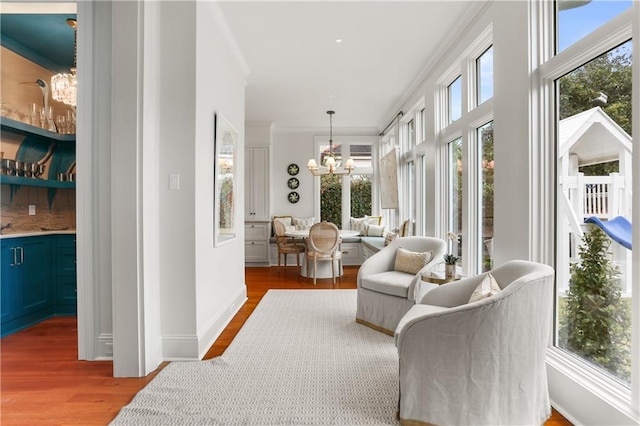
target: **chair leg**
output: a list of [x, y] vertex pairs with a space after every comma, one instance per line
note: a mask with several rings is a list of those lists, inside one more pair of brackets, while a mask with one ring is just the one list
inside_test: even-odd
[[334, 285], [336, 281], [335, 267], [335, 263], [334, 259], [331, 260], [332, 272], [332, 279]]
[[281, 265], [281, 257], [282, 253], [280, 252], [278, 252], [278, 269], [280, 269]]
[[317, 259], [318, 258], [314, 257], [314, 270], [313, 275], [314, 281], [314, 285], [316, 285], [317, 275]]
[[300, 252], [298, 251], [296, 251], [297, 267], [300, 267]]
[[284, 253], [284, 266], [286, 270], [287, 265], [287, 261], [288, 253]]

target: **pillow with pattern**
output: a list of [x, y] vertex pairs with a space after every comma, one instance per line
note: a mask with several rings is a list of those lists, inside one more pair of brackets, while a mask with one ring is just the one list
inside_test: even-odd
[[382, 225], [382, 216], [365, 216], [370, 224], [372, 224], [378, 226]]
[[424, 252], [415, 252], [407, 250], [401, 247], [399, 247], [396, 254], [395, 265], [394, 269], [400, 272], [404, 272], [412, 274], [417, 274], [431, 259], [432, 255], [432, 251]]
[[369, 224], [369, 223], [366, 216], [365, 217], [359, 218], [355, 218], [351, 217], [350, 220], [350, 229], [354, 231], [358, 231], [359, 235], [366, 235], [366, 229]]
[[469, 299], [469, 303], [488, 298], [497, 294], [502, 291], [497, 282], [490, 272], [488, 273], [481, 282], [476, 288]]
[[314, 217], [306, 218], [299, 218], [293, 217], [293, 227], [294, 225], [296, 230], [306, 230], [310, 229], [313, 224], [315, 223], [315, 219]]
[[384, 244], [384, 246], [388, 246], [396, 237], [397, 239], [398, 234], [394, 232], [388, 232], [385, 237]]

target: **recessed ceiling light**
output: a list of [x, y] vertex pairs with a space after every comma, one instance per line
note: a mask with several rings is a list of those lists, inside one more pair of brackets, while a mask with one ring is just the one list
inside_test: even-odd
[[338, 44], [340, 44], [344, 41], [340, 38], [336, 38], [338, 39], [335, 39], [335, 42]]

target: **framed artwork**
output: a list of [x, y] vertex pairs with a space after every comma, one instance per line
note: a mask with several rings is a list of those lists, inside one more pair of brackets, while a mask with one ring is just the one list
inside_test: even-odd
[[227, 119], [218, 112], [214, 116], [214, 216], [214, 246], [217, 247], [228, 243], [234, 240], [237, 234], [235, 220], [237, 192], [236, 183], [237, 147], [239, 134]]
[[379, 173], [381, 197], [381, 208], [386, 209], [399, 209], [398, 184], [398, 174], [397, 170], [398, 164], [397, 153], [397, 149], [395, 148], [379, 160]]

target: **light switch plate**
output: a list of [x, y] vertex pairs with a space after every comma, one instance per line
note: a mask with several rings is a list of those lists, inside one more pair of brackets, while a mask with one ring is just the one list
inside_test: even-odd
[[29, 205], [29, 215], [35, 215], [36, 213], [36, 205]]

